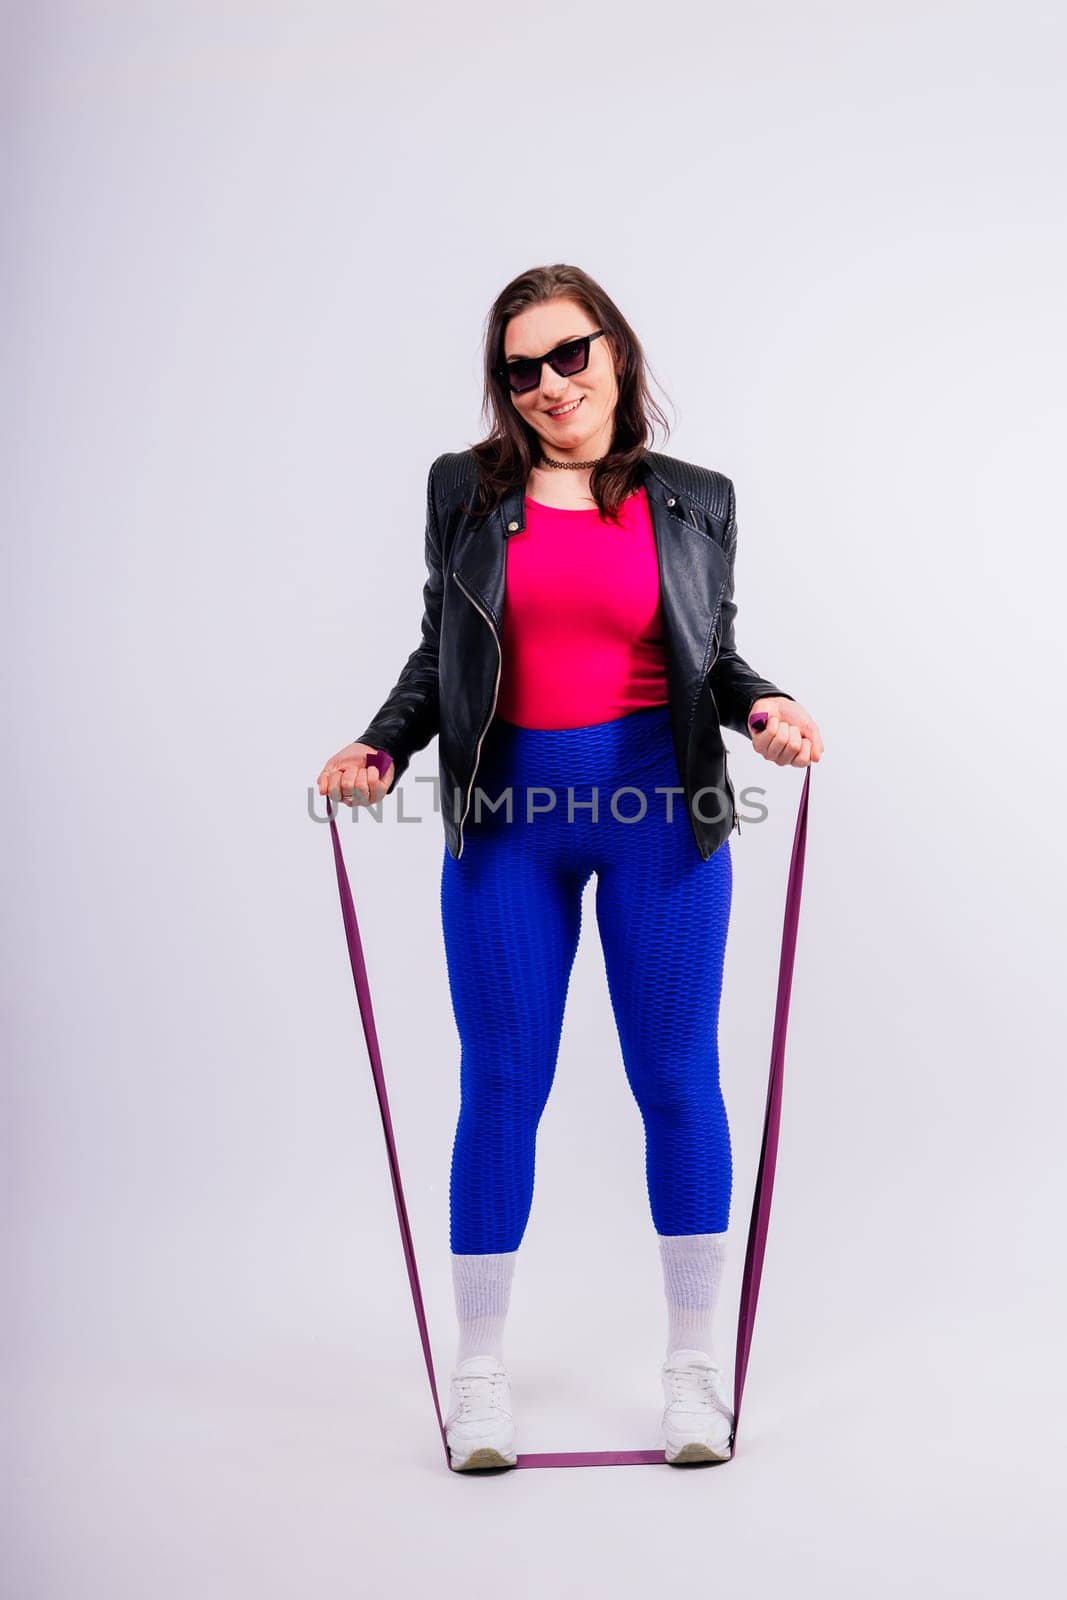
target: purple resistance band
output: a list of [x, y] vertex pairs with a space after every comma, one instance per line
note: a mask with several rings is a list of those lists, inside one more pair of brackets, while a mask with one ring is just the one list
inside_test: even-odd
[[[735, 1418], [731, 1457], [736, 1454], [740, 1412], [766, 1244], [779, 1134], [785, 1045], [803, 879], [811, 766], [805, 770], [788, 875], [768, 1087], [762, 1140], [741, 1287], [736, 1343], [733, 1410]], [[326, 797], [342, 913], [352, 971], [380, 1109], [408, 1275], [447, 1468], [453, 1471], [436, 1383], [424, 1305], [401, 1178], [359, 930], [332, 804]], [[667, 1464], [663, 1447], [657, 1449], [517, 1454], [515, 1468], [607, 1466], [638, 1464]], [[382, 777], [393, 762], [385, 752], [379, 752]]]

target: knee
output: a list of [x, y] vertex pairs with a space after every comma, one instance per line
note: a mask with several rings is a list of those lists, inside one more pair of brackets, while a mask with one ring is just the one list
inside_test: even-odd
[[532, 1062], [524, 1057], [506, 1056], [494, 1050], [471, 1058], [465, 1051], [461, 1073], [461, 1098], [463, 1111], [483, 1121], [501, 1120], [522, 1125], [536, 1125], [546, 1105], [551, 1078], [536, 1072]]

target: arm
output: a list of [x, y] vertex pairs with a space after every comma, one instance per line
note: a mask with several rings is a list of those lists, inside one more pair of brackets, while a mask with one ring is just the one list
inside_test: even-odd
[[728, 573], [722, 599], [719, 627], [719, 652], [707, 678], [718, 709], [721, 724], [752, 739], [747, 720], [753, 701], [768, 696], [780, 696], [790, 700], [795, 699], [766, 678], [761, 677], [737, 651], [735, 644], [735, 620], [738, 608], [734, 600], [734, 573], [737, 538], [736, 504], [734, 487], [731, 481], [724, 548], [728, 564]]
[[395, 766], [394, 789], [408, 767], [412, 755], [425, 747], [439, 730], [438, 663], [443, 588], [442, 549], [434, 496], [434, 462], [428, 476], [424, 551], [428, 575], [423, 590], [422, 640], [409, 657], [389, 695], [368, 726], [358, 737], [358, 742], [389, 751]]

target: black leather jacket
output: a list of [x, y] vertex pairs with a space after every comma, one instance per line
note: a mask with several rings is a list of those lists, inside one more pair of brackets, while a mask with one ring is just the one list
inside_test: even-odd
[[[395, 764], [394, 789], [415, 754], [439, 734], [440, 801], [447, 845], [452, 857], [460, 857], [482, 744], [495, 711], [501, 671], [507, 537], [524, 529], [524, 486], [515, 488], [490, 516], [475, 517], [459, 509], [473, 498], [476, 476], [472, 451], [439, 455], [429, 471], [424, 555], [429, 573], [423, 591], [422, 641], [411, 654], [389, 696], [358, 740], [389, 752]], [[722, 473], [648, 450], [641, 466], [657, 545], [671, 729], [681, 787], [697, 847], [706, 860], [739, 824], [720, 724], [750, 739], [746, 720], [754, 699], [787, 693], [754, 671], [735, 649], [734, 563], [737, 534], [733, 483]]]

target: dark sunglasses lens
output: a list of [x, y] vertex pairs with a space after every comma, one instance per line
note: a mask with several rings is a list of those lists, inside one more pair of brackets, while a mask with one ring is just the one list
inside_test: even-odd
[[589, 356], [589, 340], [583, 338], [563, 346], [555, 353], [552, 364], [557, 373], [564, 376], [573, 375], [585, 369]]
[[518, 393], [524, 392], [536, 387], [540, 380], [540, 363], [532, 361], [516, 361], [506, 367], [508, 381], [512, 391]]

